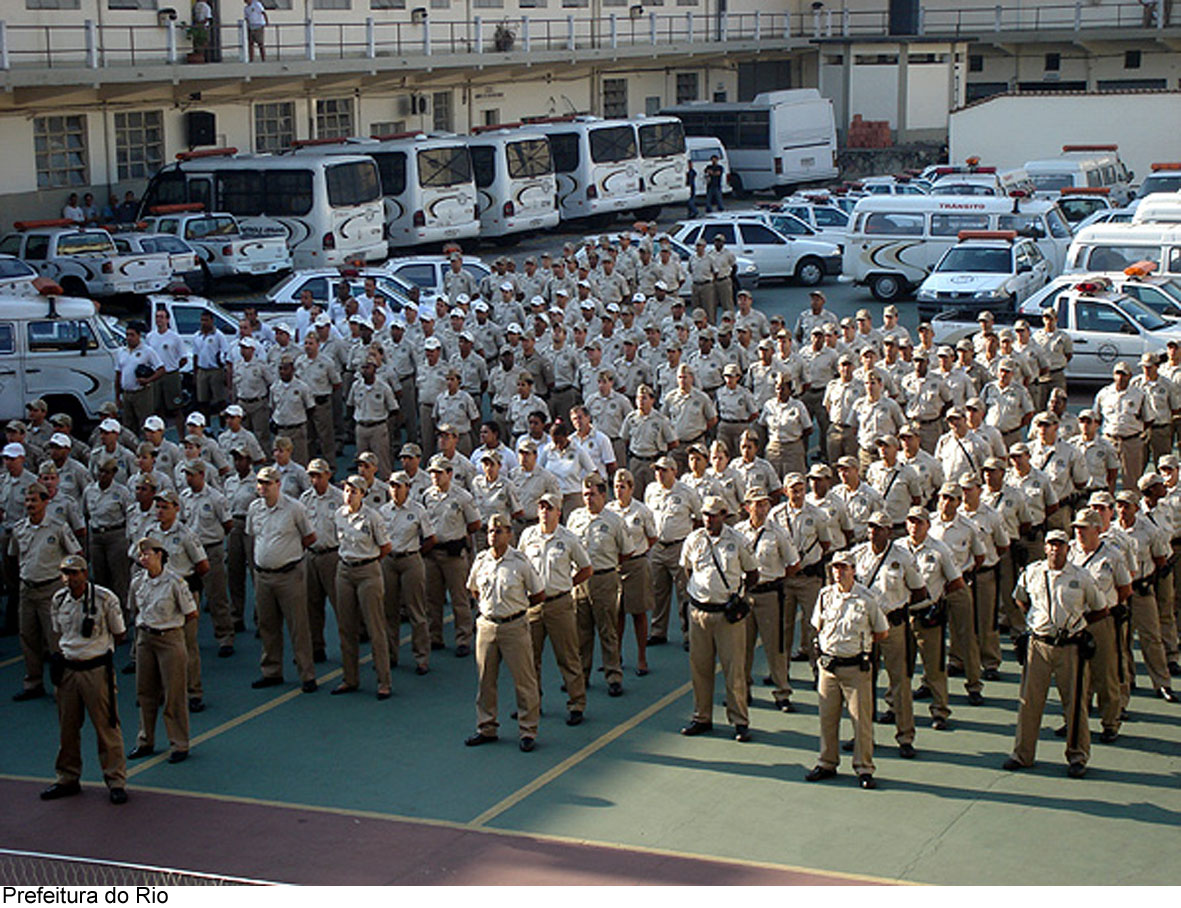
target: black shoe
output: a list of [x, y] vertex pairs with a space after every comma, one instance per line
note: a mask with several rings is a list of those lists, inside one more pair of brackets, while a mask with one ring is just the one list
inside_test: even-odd
[[183, 762], [189, 757], [189, 750], [182, 750], [180, 751], [174, 751], [169, 755], [167, 763], [176, 764]]
[[973, 706], [980, 706], [984, 704], [984, 699], [981, 692], [977, 691], [970, 691], [968, 694], [968, 703]]
[[416, 665], [415, 673], [420, 676], [428, 674], [430, 670], [428, 666], [424, 664]]
[[682, 645], [683, 651], [688, 652], [690, 651], [690, 645], [688, 639], [684, 640]]
[[579, 725], [583, 722], [584, 712], [577, 710], [571, 710], [568, 715], [566, 722], [567, 726], [575, 726]]
[[752, 737], [748, 725], [736, 725], [735, 730], [734, 737], [736, 741], [744, 743], [751, 741]]
[[126, 803], [128, 799], [128, 796], [125, 788], [111, 788], [108, 795], [110, 803], [114, 805], [121, 805]]
[[443, 642], [432, 642], [430, 646], [432, 651], [443, 650], [447, 647]]
[[984, 681], [1000, 681], [1001, 679], [999, 671], [994, 668], [989, 668], [984, 670], [982, 676]]
[[219, 646], [217, 654], [219, 658], [226, 658], [234, 655], [235, 650], [232, 644], [223, 644]]
[[190, 697], [189, 700], [188, 705], [190, 713], [199, 713], [204, 711], [206, 707], [202, 698], [194, 697]]
[[462, 658], [469, 656], [471, 653], [470, 647], [466, 644], [459, 644], [455, 651], [455, 657]]
[[904, 759], [914, 759], [917, 754], [913, 744], [907, 743], [903, 743], [899, 745], [899, 756]]
[[779, 710], [786, 713], [792, 713], [796, 712], [796, 708], [789, 699], [783, 698], [785, 699], [775, 700], [775, 707]]
[[1003, 769], [1010, 772], [1022, 770], [1028, 767], [1013, 758], [1008, 758], [1002, 765]]
[[43, 686], [24, 689], [11, 697], [14, 702], [23, 702], [41, 698], [47, 695]]
[[764, 686], [774, 686], [775, 684], [774, 678], [769, 675], [763, 678], [762, 682]]
[[1175, 677], [1181, 677], [1181, 664], [1176, 661], [1170, 661], [1167, 666], [1170, 676]]
[[132, 760], [144, 758], [154, 755], [155, 751], [154, 747], [150, 747], [143, 745], [139, 745], [126, 754], [126, 758]]
[[635, 674], [640, 677], [648, 676], [650, 670], [646, 668], [635, 668]]
[[941, 731], [948, 729], [948, 722], [946, 718], [942, 717], [933, 717], [931, 723], [932, 729]]
[[392, 695], [392, 691], [379, 689], [375, 695], [377, 700], [382, 701], [390, 699]]
[[703, 722], [694, 720], [680, 730], [681, 734], [687, 736], [697, 736], [712, 731], [712, 722]]
[[342, 682], [342, 683], [333, 688], [329, 695], [342, 695], [355, 692], [360, 688], [356, 685], [350, 685]]
[[949, 677], [958, 677], [964, 675], [964, 668], [960, 666], [947, 665], [946, 674]]
[[1081, 762], [1074, 762], [1069, 765], [1067, 772], [1068, 777], [1075, 779], [1079, 779], [1084, 777], [1087, 771], [1087, 765]]
[[252, 689], [261, 689], [283, 685], [283, 677], [264, 676], [257, 679], [251, 683]]
[[668, 642], [666, 636], [649, 636], [645, 644], [649, 647], [664, 645]]
[[618, 697], [623, 695], [624, 691], [621, 682], [611, 682], [608, 686], [608, 695], [612, 697]]
[[1157, 692], [1158, 697], [1170, 703], [1176, 703], [1181, 702], [1181, 698], [1170, 688], [1160, 688]]
[[895, 723], [896, 719], [895, 713], [891, 710], [886, 710], [879, 714], [876, 720], [878, 724], [891, 724]]
[[301, 689], [303, 693], [313, 693], [317, 691], [318, 687], [316, 680], [313, 679], [302, 682]]
[[[790, 656], [790, 662], [805, 662], [809, 661], [809, 654], [802, 650], [798, 650]], [[832, 774], [835, 775], [835, 770]]]
[[535, 738], [529, 736], [525, 736], [519, 739], [519, 749], [523, 752], [532, 752], [535, 748], [536, 745]]
[[236, 620], [234, 623], [234, 628], [235, 632], [240, 633], [244, 633], [246, 630], [246, 625], [244, 620]]
[[323, 663], [327, 661], [326, 651], [323, 649], [315, 649], [313, 652], [313, 662], [317, 664]]
[[126, 675], [134, 675], [136, 672], [136, 666], [135, 662], [130, 662], [121, 669], [121, 674]]
[[850, 739], [841, 743], [841, 750], [844, 752], [853, 752], [855, 744], [855, 739]]
[[805, 775], [805, 780], [809, 782], [817, 782], [835, 777], [837, 774], [836, 770], [819, 766], [816, 766]]
[[82, 790], [78, 781], [66, 783], [55, 783], [40, 791], [40, 799], [48, 801], [81, 794]]
[[1120, 713], [1120, 718], [1119, 716], [1121, 722], [1126, 722], [1130, 720], [1130, 715], [1127, 709], [1123, 708]]
[[928, 700], [932, 698], [932, 692], [926, 684], [921, 685], [912, 692], [912, 700]]
[[877, 788], [877, 784], [873, 775], [866, 773], [858, 775], [859, 787], [866, 790], [872, 790]]
[[498, 736], [494, 735], [487, 735], [477, 732], [464, 739], [465, 746], [473, 747], [498, 741]]
[[1059, 738], [1066, 738], [1068, 729], [1066, 724], [1063, 724], [1054, 730], [1054, 735]]
[[1113, 743], [1119, 738], [1119, 732], [1114, 730], [1105, 729], [1100, 732], [1098, 740], [1103, 743]]

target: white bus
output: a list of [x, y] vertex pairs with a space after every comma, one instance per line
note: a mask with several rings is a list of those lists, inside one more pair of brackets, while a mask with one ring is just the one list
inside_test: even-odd
[[207, 210], [232, 213], [238, 220], [244, 236], [284, 236], [292, 256], [292, 267], [298, 269], [339, 266], [355, 260], [375, 261], [386, 258], [380, 181], [374, 161], [359, 155], [338, 156], [316, 155], [239, 155], [234, 147], [179, 153], [177, 162], [164, 167], [152, 178], [141, 202], [140, 215], [146, 217], [154, 206], [201, 202]]
[[480, 228], [476, 192], [468, 149], [462, 137], [433, 137], [417, 131], [364, 138], [309, 140], [293, 143], [295, 153], [362, 154], [370, 156], [377, 163], [385, 205], [386, 234], [392, 255], [396, 248], [439, 243], [478, 236]]
[[689, 155], [682, 123], [674, 116], [637, 117], [634, 121], [638, 137], [644, 200], [642, 208], [635, 213], [644, 220], [656, 220], [662, 206], [687, 202], [690, 194], [687, 178]]
[[589, 218], [609, 222], [616, 213], [644, 208], [643, 180], [634, 124], [630, 121], [571, 116], [528, 119], [516, 126], [548, 136], [557, 183], [558, 206], [562, 221]]
[[498, 126], [476, 127], [471, 136], [465, 138], [470, 153], [479, 209], [479, 230], [481, 237], [500, 238], [530, 231], [544, 230], [556, 226], [560, 219], [556, 198], [556, 183], [549, 142], [544, 134], [525, 130], [511, 130]]
[[868, 286], [876, 299], [885, 302], [896, 300], [920, 284], [947, 249], [956, 244], [961, 230], [1010, 230], [1033, 237], [1055, 274], [1062, 270], [1071, 239], [1070, 227], [1053, 201], [961, 196], [874, 196], [861, 199], [854, 208], [844, 249], [842, 273], [858, 285]]
[[735, 192], [771, 189], [783, 196], [799, 185], [825, 181], [837, 178], [837, 143], [832, 104], [815, 89], [797, 89], [758, 93], [752, 101], [731, 103], [693, 102], [664, 108], [660, 113], [680, 118], [687, 136], [708, 136], [720, 139], [728, 151], [732, 172], [732, 184]]
[[1121, 271], [1135, 264], [1151, 263], [1154, 275], [1181, 276], [1181, 224], [1170, 222], [1157, 223], [1094, 224], [1079, 230], [1070, 246], [1064, 271], [1068, 273], [1099, 271]]
[[1117, 205], [1124, 205], [1131, 200], [1131, 175], [1119, 157], [1117, 145], [1063, 145], [1061, 156], [1024, 162], [1024, 169], [1037, 188], [1038, 197], [1051, 197], [1062, 189], [1079, 187], [1108, 189]]

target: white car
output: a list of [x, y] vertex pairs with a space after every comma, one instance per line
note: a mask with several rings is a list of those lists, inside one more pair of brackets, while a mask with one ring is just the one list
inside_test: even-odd
[[190, 244], [178, 237], [167, 234], [132, 232], [112, 234], [112, 238], [119, 252], [124, 255], [147, 254], [167, 255], [174, 279], [194, 290], [207, 291], [205, 278], [200, 266], [198, 253]]
[[384, 297], [392, 312], [399, 312], [408, 301], [411, 285], [378, 267], [365, 267], [356, 269], [313, 269], [294, 272], [283, 279], [268, 292], [265, 303], [259, 305], [260, 312], [292, 312], [298, 308], [302, 291], [306, 289], [311, 291], [314, 299], [324, 304], [336, 297], [336, 284], [346, 280], [354, 297], [363, 293], [366, 278], [372, 277], [376, 281], [378, 294]]
[[194, 246], [200, 256], [202, 269], [208, 279], [241, 278], [257, 283], [291, 268], [291, 253], [283, 236], [245, 236], [237, 219], [231, 213], [205, 212], [199, 203], [186, 205], [158, 206], [152, 209], [154, 216], [147, 221], [155, 231], [179, 236]]
[[816, 286], [827, 276], [840, 275], [842, 263], [842, 252], [835, 244], [815, 238], [784, 235], [760, 218], [745, 218], [732, 215], [726, 219], [715, 217], [678, 222], [670, 232], [673, 238], [692, 248], [700, 237], [712, 246], [715, 235], [721, 235], [726, 246], [736, 254], [752, 259], [757, 267], [760, 280], [768, 278], [794, 278], [806, 286]]
[[34, 268], [20, 259], [10, 255], [0, 255], [0, 293], [6, 296], [27, 296], [34, 297], [39, 296], [39, 282], [45, 281]]
[[1122, 272], [1103, 272], [1085, 275], [1073, 274], [1059, 275], [1038, 291], [1028, 297], [1021, 307], [1022, 311], [1037, 314], [1047, 299], [1053, 298], [1057, 293], [1083, 282], [1106, 282], [1112, 290], [1135, 299], [1166, 320], [1177, 322], [1181, 321], [1181, 283], [1177, 279], [1152, 275], [1149, 269], [1132, 266]]
[[[441, 256], [413, 256], [389, 259], [383, 266], [386, 272], [400, 279], [403, 283], [417, 285], [422, 290], [422, 299], [426, 300], [430, 296], [444, 294], [444, 277], [450, 266], [448, 259]], [[462, 266], [478, 283], [491, 272], [491, 268], [478, 258], [474, 257], [464, 256]]]
[[778, 211], [796, 217], [814, 230], [820, 238], [835, 243], [842, 248], [847, 240], [849, 213], [838, 205], [835, 196], [801, 196], [792, 197], [779, 204]]
[[1078, 187], [1061, 190], [1057, 200], [1059, 209], [1069, 224], [1073, 227], [1088, 219], [1097, 212], [1114, 211], [1117, 207], [1110, 197], [1107, 188]]
[[[752, 290], [758, 287], [760, 275], [756, 264], [752, 259], [737, 255], [738, 284], [740, 289]], [[659, 237], [660, 242], [667, 238], [673, 252], [680, 260], [687, 270], [690, 258], [694, 249], [665, 234]], [[586, 259], [585, 250], [589, 247], [596, 246], [603, 234], [584, 237], [577, 255], [580, 262]], [[680, 295], [688, 299], [691, 295], [691, 281], [686, 281], [680, 288]], [[636, 249], [642, 238], [639, 233], [631, 233], [632, 244]], [[613, 242], [617, 240], [618, 234], [607, 234]]]
[[957, 244], [946, 250], [932, 271], [920, 285], [917, 295], [921, 311], [929, 303], [952, 306], [969, 302], [1003, 303], [1019, 304], [1032, 293], [1046, 284], [1051, 275], [1051, 265], [1033, 240], [1019, 237], [1015, 231], [966, 231], [959, 232]]
[[928, 193], [928, 186], [923, 182], [919, 182], [907, 177], [902, 177], [891, 175], [871, 176], [858, 181], [858, 188], [863, 192], [873, 195], [924, 195]]

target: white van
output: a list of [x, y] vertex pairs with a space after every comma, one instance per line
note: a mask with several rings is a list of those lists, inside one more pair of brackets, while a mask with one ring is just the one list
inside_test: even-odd
[[689, 198], [687, 179], [689, 159], [684, 130], [679, 118], [665, 116], [641, 117], [634, 119], [637, 134], [641, 165], [643, 205], [635, 214], [643, 220], [656, 220], [663, 206], [687, 202]]
[[695, 169], [697, 175], [696, 184], [696, 197], [705, 198], [705, 186], [704, 169], [710, 162], [712, 157], [717, 156], [726, 175], [723, 180], [722, 191], [723, 195], [729, 195], [734, 191], [729, 178], [732, 172], [727, 150], [722, 142], [716, 138], [703, 136], [687, 136], [685, 140], [691, 166]]
[[140, 204], [140, 218], [149, 217], [152, 207], [200, 202], [207, 211], [227, 212], [237, 217], [243, 236], [285, 236], [295, 269], [342, 266], [357, 260], [374, 261], [387, 257], [380, 180], [374, 161], [351, 151], [345, 156], [318, 154], [282, 155], [239, 155], [234, 147], [178, 153], [178, 161], [161, 168], [151, 180]]
[[1036, 198], [1051, 198], [1062, 189], [1074, 187], [1107, 188], [1117, 205], [1125, 205], [1131, 198], [1130, 181], [1132, 176], [1119, 157], [1117, 145], [1063, 145], [1060, 157], [1027, 161], [1023, 167], [1036, 187]]
[[868, 286], [876, 299], [883, 302], [897, 300], [923, 281], [944, 252], [956, 243], [962, 230], [1011, 230], [1034, 239], [1044, 256], [1051, 262], [1053, 274], [1061, 270], [1071, 238], [1069, 226], [1053, 201], [1013, 199], [994, 197], [934, 196], [906, 197], [888, 196], [862, 198], [854, 209], [844, 250], [842, 273], [859, 285]]
[[543, 133], [548, 137], [557, 183], [558, 207], [563, 221], [591, 218], [608, 221], [618, 212], [637, 210], [645, 205], [644, 184], [634, 124], [629, 120], [600, 118], [589, 116], [563, 116], [526, 119], [521, 128]]
[[1130, 222], [1134, 224], [1147, 223], [1181, 223], [1181, 192], [1154, 193], [1141, 199], [1136, 207]]
[[1070, 245], [1064, 270], [1069, 273], [1087, 271], [1121, 271], [1137, 263], [1150, 262], [1155, 265], [1154, 274], [1181, 277], [1181, 223], [1162, 223], [1096, 224], [1081, 229]]
[[5, 378], [0, 384], [0, 419], [25, 418], [25, 402], [37, 398], [45, 399], [51, 412], [65, 412], [73, 417], [76, 429], [97, 417], [98, 408], [115, 397], [116, 355], [122, 343], [97, 314], [97, 305], [88, 299], [51, 295], [51, 291], [60, 291], [60, 287], [45, 287], [43, 297], [0, 295], [0, 372]]
[[929, 191], [931, 195], [999, 196], [1004, 197], [1018, 191], [1034, 196], [1036, 188], [1024, 170], [1018, 169], [1000, 172], [993, 166], [971, 168], [965, 171], [953, 171], [939, 176], [933, 183]]
[[479, 210], [479, 232], [482, 237], [498, 238], [530, 231], [546, 230], [557, 225], [560, 218], [556, 201], [556, 182], [549, 142], [544, 134], [493, 126], [475, 128], [472, 135], [464, 138], [470, 152]]
[[1181, 191], [1181, 162], [1157, 162], [1150, 165], [1151, 172], [1141, 183], [1134, 197], [1139, 200], [1156, 193]]

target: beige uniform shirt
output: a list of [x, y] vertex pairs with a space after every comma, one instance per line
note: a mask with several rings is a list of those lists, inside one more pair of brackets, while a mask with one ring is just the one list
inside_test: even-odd
[[369, 560], [380, 556], [380, 548], [390, 542], [385, 523], [374, 508], [363, 504], [355, 513], [344, 504], [334, 512], [334, 520], [339, 548], [339, 557], [346, 562], [353, 562]]
[[281, 495], [273, 508], [260, 497], [251, 503], [247, 513], [246, 534], [254, 537], [254, 561], [257, 566], [266, 569], [277, 569], [300, 559], [304, 553], [302, 539], [314, 532], [306, 511], [300, 502], [287, 496]]
[[224, 541], [226, 534], [224, 524], [230, 521], [232, 517], [227, 498], [221, 493], [207, 484], [199, 494], [186, 487], [180, 494], [181, 508], [184, 521], [197, 537], [203, 546], [216, 545]]
[[[207, 552], [196, 534], [184, 522], [179, 515], [169, 529], [165, 530], [157, 520], [152, 521], [145, 527], [144, 534], [156, 537], [162, 541], [168, 554], [167, 567], [179, 576], [185, 578], [194, 573], [197, 564], [208, 559]], [[135, 549], [135, 540], [131, 540], [131, 557], [137, 557], [138, 553]]]
[[631, 551], [631, 542], [623, 520], [619, 515], [606, 508], [593, 515], [587, 507], [575, 509], [567, 521], [569, 529], [578, 536], [589, 556], [593, 569], [597, 572], [613, 570], [619, 566], [621, 559]]
[[768, 441], [783, 445], [790, 444], [801, 440], [805, 431], [811, 430], [813, 422], [805, 404], [800, 400], [793, 398], [782, 402], [776, 397], [772, 397], [763, 404], [758, 422], [767, 428]]
[[534, 523], [521, 532], [520, 549], [541, 578], [544, 591], [547, 599], [572, 591], [574, 574], [591, 565], [589, 556], [579, 537], [569, 529], [558, 524], [553, 533], [546, 534], [540, 524]]
[[486, 527], [490, 517], [494, 514], [500, 514], [510, 518], [523, 508], [515, 487], [502, 473], [495, 482], [489, 483], [486, 477], [482, 474], [476, 476], [472, 481], [472, 493], [481, 517], [482, 524]]
[[433, 485], [423, 493], [423, 503], [433, 527], [435, 527], [437, 540], [441, 543], [451, 542], [464, 538], [468, 535], [467, 528], [469, 524], [480, 522], [480, 513], [471, 494], [453, 483], [447, 492], [443, 492]]
[[613, 391], [610, 395], [605, 396], [597, 392], [586, 399], [585, 404], [592, 417], [595, 426], [612, 438], [619, 437], [624, 422], [628, 415], [633, 409], [632, 403], [618, 391]]
[[915, 545], [908, 539], [902, 543], [913, 558], [925, 585], [930, 601], [937, 601], [942, 598], [947, 585], [962, 577], [962, 572], [956, 563], [955, 557], [950, 548], [940, 540], [928, 535], [921, 545]]
[[894, 524], [898, 525], [905, 522], [907, 510], [915, 503], [913, 499], [923, 500], [923, 487], [917, 472], [910, 466], [897, 459], [893, 467], [887, 465], [884, 460], [878, 460], [871, 464], [866, 475], [867, 482], [881, 494], [885, 503], [885, 509]]
[[1102, 609], [1105, 605], [1099, 589], [1088, 570], [1069, 562], [1059, 571], [1052, 570], [1045, 559], [1029, 565], [1023, 571], [1014, 590], [1014, 598], [1027, 606], [1026, 623], [1032, 634], [1051, 637], [1061, 630], [1073, 635], [1086, 627], [1085, 613]]
[[1069, 438], [1069, 443], [1075, 446], [1081, 453], [1088, 477], [1086, 488], [1091, 491], [1107, 489], [1108, 471], [1119, 469], [1119, 460], [1113, 445], [1108, 439], [1098, 434], [1093, 440], [1087, 442], [1082, 434]]
[[183, 627], [187, 615], [197, 612], [197, 605], [185, 581], [167, 565], [155, 579], [143, 570], [138, 571], [131, 581], [131, 588], [138, 612], [136, 622], [137, 626], [153, 628], [157, 631]]
[[1069, 561], [1088, 572], [1097, 586], [1104, 606], [1110, 608], [1119, 604], [1118, 587], [1130, 585], [1132, 580], [1125, 555], [1105, 540], [1100, 540], [1099, 546], [1090, 553], [1085, 552], [1076, 540], [1070, 546]]
[[789, 532], [777, 523], [768, 519], [759, 527], [754, 527], [749, 519], [736, 525], [735, 529], [747, 539], [758, 564], [760, 584], [778, 581], [785, 577], [787, 569], [801, 560]]
[[488, 548], [477, 555], [467, 578], [467, 588], [477, 598], [480, 614], [492, 618], [505, 618], [529, 609], [529, 596], [544, 592], [545, 587], [540, 575], [527, 558], [517, 549], [509, 547], [501, 557], [497, 558], [494, 549]]
[[770, 518], [788, 531], [798, 552], [801, 568], [807, 568], [820, 562], [824, 556], [826, 544], [831, 546], [832, 542], [828, 515], [818, 507], [805, 501], [804, 505], [798, 509], [793, 507], [789, 502], [785, 501], [771, 511]]
[[725, 604], [728, 598], [741, 590], [745, 574], [758, 570], [759, 566], [748, 539], [732, 527], [723, 525], [721, 532], [714, 538], [705, 527], [694, 530], [686, 540], [681, 553], [680, 565], [688, 575], [687, 592], [692, 601], [715, 605]]
[[999, 382], [991, 382], [984, 387], [981, 397], [987, 409], [985, 419], [988, 424], [994, 426], [1003, 433], [1014, 431], [1021, 426], [1023, 418], [1034, 410], [1032, 399], [1028, 391], [1016, 381], [1012, 381], [1008, 386], [1002, 387]]
[[240, 445], [244, 447], [249, 458], [254, 464], [267, 459], [254, 433], [246, 429], [235, 432], [228, 429], [220, 433], [217, 440], [217, 444], [228, 460], [230, 449], [236, 445]]
[[82, 511], [88, 522], [90, 532], [101, 532], [119, 527], [126, 524], [128, 511], [136, 504], [134, 495], [127, 487], [113, 482], [104, 491], [97, 482], [89, 485], [82, 494]]
[[628, 545], [624, 553], [627, 558], [645, 554], [649, 548], [649, 538], [656, 538], [657, 534], [655, 520], [650, 508], [634, 497], [627, 508], [623, 508], [617, 499], [613, 499], [607, 503], [607, 509], [619, 515], [623, 521], [628, 540]]
[[1048, 508], [1057, 505], [1059, 500], [1047, 475], [1041, 471], [1031, 467], [1030, 471], [1023, 476], [1012, 468], [1005, 474], [1005, 483], [1013, 486], [1025, 494], [1029, 507], [1031, 522], [1034, 527], [1039, 527], [1045, 522]]
[[357, 378], [350, 389], [346, 403], [354, 408], [354, 419], [360, 423], [370, 423], [383, 421], [399, 409], [397, 397], [390, 384], [376, 377], [372, 385], [366, 384], [363, 378]]
[[1143, 389], [1131, 385], [1123, 391], [1119, 391], [1113, 382], [1099, 391], [1095, 398], [1094, 404], [1100, 415], [1102, 433], [1108, 437], [1123, 438], [1142, 432], [1149, 415], [1147, 400]]
[[271, 385], [270, 394], [270, 402], [273, 420], [279, 428], [304, 424], [307, 420], [307, 410], [315, 405], [315, 399], [309, 387], [298, 378], [294, 378], [289, 382], [278, 381]]
[[338, 547], [335, 518], [335, 513], [344, 503], [343, 491], [337, 486], [330, 485], [322, 496], [313, 487], [306, 490], [299, 496], [299, 501], [304, 508], [316, 540], [312, 550], [316, 552], [324, 552]]
[[831, 656], [848, 658], [871, 652], [874, 634], [888, 631], [889, 624], [877, 596], [861, 584], [855, 581], [850, 590], [844, 593], [836, 584], [829, 584], [821, 590], [812, 618], [812, 625], [818, 632], [818, 644], [822, 653]]
[[1001, 515], [984, 501], [982, 496], [978, 508], [974, 511], [969, 511], [965, 505], [959, 512], [977, 528], [978, 535], [985, 548], [985, 555], [982, 567], [988, 568], [997, 564], [1000, 556], [999, 551], [1007, 548], [1012, 541], [1005, 527], [1004, 520]]
[[[51, 620], [54, 631], [60, 635], [59, 643], [62, 654], [66, 659], [79, 661], [97, 658], [113, 650], [115, 644], [114, 637], [125, 633], [126, 629], [118, 597], [110, 590], [89, 582], [81, 598], [74, 597], [68, 588], [60, 589], [54, 594], [51, 605]], [[88, 615], [93, 618], [93, 629], [90, 636], [83, 636], [82, 625]]]
[[1042, 328], [1032, 332], [1032, 340], [1041, 350], [1048, 368], [1052, 372], [1063, 370], [1073, 353], [1073, 343], [1069, 334], [1060, 328], [1056, 329], [1051, 333]]
[[856, 562], [855, 573], [858, 582], [873, 591], [887, 614], [904, 607], [909, 603], [912, 591], [919, 590], [925, 586], [923, 578], [912, 555], [899, 540], [890, 540], [883, 551], [875, 553], [871, 542], [867, 540], [854, 548], [852, 554]]
[[305, 354], [301, 355], [296, 361], [295, 365], [296, 373], [299, 377], [309, 388], [317, 399], [332, 393], [333, 386], [341, 383], [341, 376], [336, 364], [330, 356], [320, 351], [314, 359]]
[[1005, 531], [1011, 541], [1020, 538], [1020, 528], [1022, 524], [1033, 524], [1033, 517], [1027, 497], [1021, 489], [1003, 482], [1001, 488], [994, 492], [987, 488], [983, 490], [981, 500], [999, 514]]
[[271, 365], [259, 356], [257, 351], [249, 363], [239, 359], [233, 365], [232, 383], [235, 402], [253, 403], [268, 396], [269, 389], [276, 377]]
[[22, 581], [33, 583], [43, 582], [57, 578], [60, 570], [60, 562], [65, 556], [81, 552], [81, 547], [69, 526], [63, 521], [51, 518], [47, 513], [40, 523], [34, 524], [26, 517], [15, 524], [9, 544], [8, 554], [19, 559], [19, 576]]
[[853, 406], [864, 393], [864, 388], [853, 381], [845, 382], [838, 378], [829, 382], [825, 390], [823, 405], [827, 410], [831, 423], [837, 427], [850, 427], [855, 425], [855, 418], [853, 414]]
[[700, 499], [697, 494], [682, 482], [675, 481], [671, 487], [666, 489], [658, 480], [649, 483], [644, 496], [644, 504], [651, 510], [656, 524], [658, 541], [665, 543], [677, 542], [686, 538], [693, 529], [694, 521], [702, 520]]
[[673, 427], [677, 439], [682, 442], [691, 442], [701, 437], [708, 430], [708, 422], [717, 418], [717, 411], [713, 403], [705, 393], [694, 387], [687, 392], [675, 389], [667, 394], [661, 404], [662, 411], [666, 414]]
[[933, 514], [929, 532], [930, 536], [944, 543], [952, 552], [956, 565], [963, 574], [971, 573], [975, 568], [975, 557], [986, 555], [987, 549], [975, 525], [964, 516], [961, 512], [957, 511], [952, 521], [944, 521], [939, 514]]
[[859, 542], [867, 538], [869, 517], [876, 511], [885, 509], [885, 502], [881, 494], [869, 483], [861, 480], [856, 489], [850, 489], [847, 485], [839, 484], [833, 487], [832, 492], [844, 502], [853, 528], [853, 538], [845, 540], [848, 543]]
[[637, 457], [654, 458], [668, 451], [669, 444], [677, 440], [677, 435], [670, 421], [661, 413], [655, 410], [646, 415], [637, 409], [629, 413], [622, 422], [620, 436], [627, 445], [629, 452]]
[[419, 552], [423, 542], [435, 534], [434, 528], [424, 507], [408, 497], [406, 501], [400, 506], [391, 501], [384, 505], [379, 512], [384, 520], [394, 556]]

